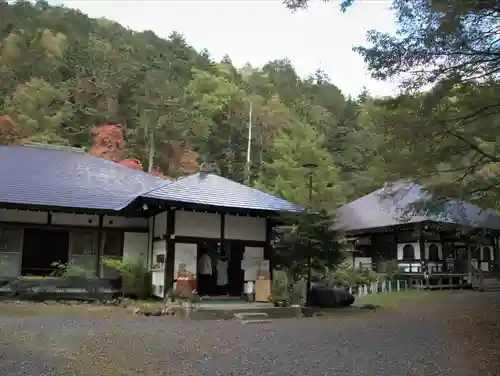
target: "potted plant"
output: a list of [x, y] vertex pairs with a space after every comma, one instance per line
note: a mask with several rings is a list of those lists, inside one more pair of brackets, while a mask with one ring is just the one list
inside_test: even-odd
[[192, 291], [191, 293], [182, 296], [182, 302], [181, 304], [188, 310], [190, 310], [198, 308], [199, 302], [201, 301], [201, 297], [198, 295], [196, 291]]
[[178, 291], [171, 288], [167, 293], [167, 301], [172, 303], [176, 302], [180, 302], [184, 300], [184, 296]]
[[278, 281], [274, 281], [271, 293], [269, 297], [270, 302], [276, 307], [287, 307], [291, 305], [291, 298], [285, 283]]

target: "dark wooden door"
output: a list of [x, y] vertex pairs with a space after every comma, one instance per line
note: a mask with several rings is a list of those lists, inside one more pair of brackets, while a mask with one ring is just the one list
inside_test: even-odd
[[244, 272], [241, 268], [241, 264], [243, 257], [244, 250], [244, 246], [234, 243], [227, 247], [229, 251], [228, 276], [229, 290], [230, 296], [241, 296], [243, 292], [244, 278]]
[[455, 249], [455, 272], [464, 273], [468, 272], [468, 259], [467, 248], [464, 246], [457, 246]]

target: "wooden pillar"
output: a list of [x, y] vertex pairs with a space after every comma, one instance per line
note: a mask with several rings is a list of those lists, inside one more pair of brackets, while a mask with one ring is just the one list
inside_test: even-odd
[[221, 250], [225, 250], [227, 254], [227, 246], [225, 243], [225, 230], [226, 214], [220, 214], [221, 219], [220, 224], [220, 238]]
[[167, 215], [167, 222], [165, 239], [166, 241], [165, 258], [164, 281], [164, 297], [167, 297], [169, 290], [173, 288], [174, 274], [175, 252], [175, 209], [169, 207], [166, 211]]
[[468, 275], [468, 277], [469, 283], [473, 283], [472, 278], [473, 273], [472, 268], [472, 259], [471, 244], [469, 236], [468, 235], [465, 241], [467, 254]]
[[[425, 258], [425, 234], [424, 229], [425, 231], [425, 226], [422, 222], [419, 227], [419, 238], [420, 260], [422, 267], [423, 265], [424, 276], [428, 275], [428, 278], [425, 278], [425, 284], [427, 288], [429, 288], [430, 276], [430, 272], [431, 272], [428, 267], [428, 264]], [[424, 273], [427, 272], [427, 274]]]
[[152, 258], [154, 245], [154, 237], [155, 219], [155, 215], [153, 215], [147, 219], [148, 229], [148, 252], [146, 258], [146, 263], [145, 265], [148, 271], [151, 271], [151, 267], [153, 262]]
[[270, 218], [266, 217], [266, 229], [265, 240], [264, 255], [264, 259], [269, 260], [269, 267], [270, 277], [272, 281], [273, 279], [273, 271], [274, 267], [273, 256], [273, 251], [274, 253], [272, 242], [271, 244], [272, 238], [272, 221]]
[[96, 274], [98, 278], [102, 278], [103, 276], [101, 271], [102, 271], [103, 248], [104, 244], [103, 245], [104, 236], [103, 229], [104, 215], [99, 215], [98, 223], [97, 244], [97, 257], [96, 264], [97, 262]]
[[500, 272], [500, 256], [498, 232], [494, 231], [492, 233], [493, 238], [494, 260], [496, 268], [496, 273], [499, 274]]

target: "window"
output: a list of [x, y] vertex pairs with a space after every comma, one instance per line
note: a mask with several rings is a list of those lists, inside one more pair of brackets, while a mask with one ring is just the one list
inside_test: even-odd
[[103, 234], [103, 240], [102, 238], [103, 246], [103, 250], [102, 254], [106, 257], [121, 257], [123, 253], [123, 233], [116, 231], [108, 231]]
[[4, 228], [0, 227], [0, 253], [20, 253], [22, 248], [22, 243], [23, 231], [22, 229], [8, 228]]
[[23, 230], [21, 229], [0, 227], [0, 277], [17, 277], [20, 271], [21, 255], [23, 236]]
[[92, 275], [96, 275], [97, 259], [97, 232], [93, 231], [72, 231], [70, 234], [70, 248], [71, 260], [74, 265], [84, 269]]
[[403, 248], [403, 259], [406, 260], [414, 260], [415, 258], [415, 250], [412, 244], [406, 244]]
[[72, 255], [96, 255], [96, 251], [97, 249], [96, 245], [97, 241], [97, 233], [94, 231], [75, 231], [71, 233], [71, 251]]
[[439, 253], [439, 249], [437, 245], [438, 244], [431, 244], [429, 247], [429, 260], [432, 261], [438, 261], [440, 260]]
[[[110, 258], [117, 259], [121, 259], [123, 254], [123, 233], [118, 231], [107, 231], [102, 234], [102, 259]], [[101, 277], [106, 278], [112, 279], [119, 278], [119, 273], [115, 269], [109, 268], [105, 266], [101, 262]]]

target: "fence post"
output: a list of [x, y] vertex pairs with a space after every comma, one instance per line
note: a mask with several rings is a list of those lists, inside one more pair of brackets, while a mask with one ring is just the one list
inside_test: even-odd
[[397, 282], [397, 287], [396, 285], [397, 288], [397, 292], [401, 291], [400, 290], [400, 280], [395, 281]]

